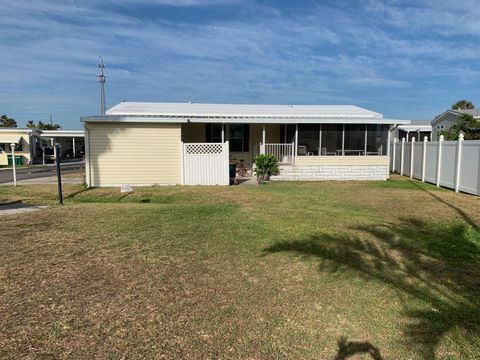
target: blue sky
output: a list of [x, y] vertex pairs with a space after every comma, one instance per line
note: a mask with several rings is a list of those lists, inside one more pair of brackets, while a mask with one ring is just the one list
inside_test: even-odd
[[107, 68], [107, 108], [121, 101], [155, 101], [298, 104], [355, 104], [382, 113], [388, 117], [411, 119], [430, 119], [459, 99], [467, 98], [479, 104], [480, 56], [480, 7], [477, 0], [416, 0], [259, 1], [249, 0], [51, 0], [0, 0], [0, 113], [16, 118], [21, 127], [29, 119], [47, 121], [50, 113], [66, 129], [81, 128], [79, 116], [98, 114], [98, 85], [95, 78], [98, 55], [103, 55]]

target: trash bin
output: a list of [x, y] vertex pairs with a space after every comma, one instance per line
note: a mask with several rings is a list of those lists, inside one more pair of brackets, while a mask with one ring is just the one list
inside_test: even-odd
[[[15, 156], [15, 165], [23, 165], [23, 157], [21, 156]], [[8, 166], [12, 166], [12, 155], [8, 155], [7, 157], [8, 161]]]
[[229, 176], [231, 179], [235, 179], [236, 175], [236, 164], [232, 163], [230, 163], [229, 166]]

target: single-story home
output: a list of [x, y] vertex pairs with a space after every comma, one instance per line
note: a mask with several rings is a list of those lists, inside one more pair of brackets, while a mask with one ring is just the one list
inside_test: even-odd
[[272, 179], [288, 180], [386, 180], [389, 173], [389, 152], [391, 132], [397, 125], [410, 123], [404, 120], [386, 119], [381, 114], [351, 105], [275, 105], [164, 103], [122, 102], [107, 111], [104, 116], [81, 117], [85, 130], [86, 172], [88, 186], [152, 185], [199, 184], [228, 184], [228, 163], [240, 163], [251, 165], [257, 155], [262, 153], [275, 155], [280, 163], [280, 174]]
[[15, 149], [15, 157], [20, 157], [23, 165], [34, 164], [41, 164], [44, 160], [44, 152], [48, 158], [53, 157], [53, 146], [56, 142], [61, 144], [62, 156], [63, 159], [78, 158], [84, 158], [84, 130], [45, 130], [21, 128], [0, 128], [0, 166], [7, 166], [9, 162], [8, 159], [11, 155], [11, 143], [16, 144]]
[[448, 109], [441, 114], [437, 116], [431, 121], [432, 131], [432, 140], [437, 141], [441, 132], [449, 129], [459, 120], [461, 116], [466, 114], [471, 116], [476, 119], [480, 119], [480, 109]]

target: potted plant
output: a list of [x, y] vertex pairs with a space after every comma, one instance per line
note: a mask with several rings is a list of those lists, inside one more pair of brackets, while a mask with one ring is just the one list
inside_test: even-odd
[[278, 174], [279, 171], [278, 166], [278, 161], [275, 156], [266, 154], [262, 155], [258, 155], [255, 159], [255, 167], [254, 172], [258, 182], [260, 184], [264, 183], [269, 180], [272, 174]]

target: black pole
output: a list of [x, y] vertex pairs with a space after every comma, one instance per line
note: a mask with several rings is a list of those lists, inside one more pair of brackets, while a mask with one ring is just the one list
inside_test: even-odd
[[61, 176], [60, 156], [60, 150], [61, 148], [59, 144], [55, 144], [56, 166], [57, 177], [58, 187], [58, 195], [59, 205], [63, 205], [62, 185]]

